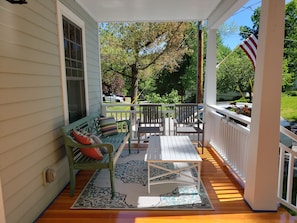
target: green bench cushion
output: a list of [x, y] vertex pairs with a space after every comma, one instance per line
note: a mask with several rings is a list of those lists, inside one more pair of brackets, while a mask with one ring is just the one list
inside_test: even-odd
[[125, 132], [118, 132], [118, 133], [111, 136], [106, 136], [108, 137], [102, 136], [99, 138], [101, 139], [103, 143], [108, 143], [112, 144], [115, 149], [114, 153], [116, 153], [117, 147], [118, 149], [123, 142], [123, 139], [126, 137], [127, 133]]

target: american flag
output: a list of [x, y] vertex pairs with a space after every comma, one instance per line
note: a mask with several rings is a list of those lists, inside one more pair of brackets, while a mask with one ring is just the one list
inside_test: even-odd
[[256, 59], [257, 49], [258, 39], [252, 34], [245, 40], [243, 42], [240, 46], [244, 51], [247, 55], [253, 64], [253, 65], [255, 69], [256, 63]]

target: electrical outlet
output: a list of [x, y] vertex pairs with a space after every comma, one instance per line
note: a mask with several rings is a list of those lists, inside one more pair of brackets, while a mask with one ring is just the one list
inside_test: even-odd
[[47, 168], [44, 169], [42, 174], [43, 176], [43, 184], [44, 186], [48, 184], [53, 182], [56, 178], [56, 171], [52, 168], [47, 167]]
[[47, 172], [49, 168], [47, 166], [44, 170], [43, 168], [42, 174], [43, 180], [43, 185], [46, 186], [48, 184], [46, 174], [47, 176]]

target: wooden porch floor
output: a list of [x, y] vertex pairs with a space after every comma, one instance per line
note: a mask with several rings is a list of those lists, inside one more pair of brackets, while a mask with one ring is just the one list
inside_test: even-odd
[[39, 223], [60, 223], [64, 222], [79, 223], [91, 223], [95, 222], [114, 223], [169, 223], [175, 222], [176, 223], [185, 222], [189, 223], [196, 222], [214, 222], [218, 223], [223, 222], [233, 223], [242, 222], [246, 223], [255, 222], [260, 223], [293, 222], [297, 222], [297, 218], [290, 215], [287, 211], [282, 208], [277, 212], [252, 212], [243, 199], [243, 189], [228, 170], [220, 161], [215, 154], [212, 149], [204, 149], [204, 154], [200, 154], [203, 159], [201, 175], [202, 179], [215, 210], [211, 211], [142, 211], [88, 210], [70, 210], [71, 206], [92, 175], [94, 171], [81, 171], [77, 176], [77, 183], [74, 197], [69, 197], [69, 187], [68, 185], [57, 198], [40, 217], [37, 221]]

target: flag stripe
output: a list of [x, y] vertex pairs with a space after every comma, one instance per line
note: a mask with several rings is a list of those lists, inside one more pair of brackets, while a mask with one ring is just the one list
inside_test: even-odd
[[256, 37], [253, 34], [245, 40], [240, 46], [244, 51], [252, 62], [255, 69], [256, 63], [256, 59], [257, 47], [258, 41]]

